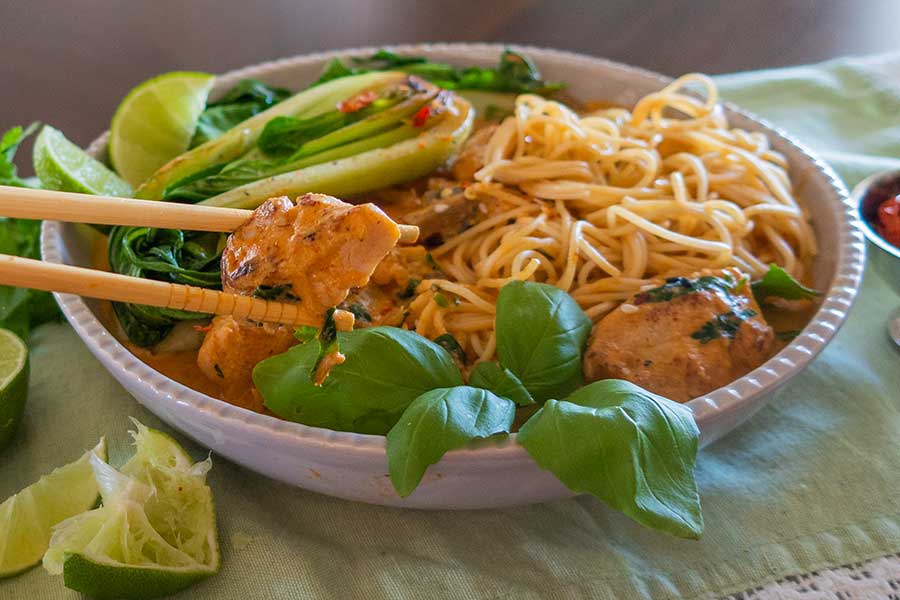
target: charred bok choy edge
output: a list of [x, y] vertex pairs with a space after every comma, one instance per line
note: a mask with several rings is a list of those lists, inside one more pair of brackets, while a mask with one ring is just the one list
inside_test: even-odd
[[[679, 536], [697, 538], [703, 530], [699, 499], [693, 473], [700, 435], [689, 408], [623, 381], [610, 380], [575, 389], [582, 382], [581, 361], [591, 322], [570, 295], [552, 286], [531, 282], [513, 282], [502, 288], [496, 323], [499, 363], [483, 363], [473, 373], [467, 386], [451, 354], [439, 345], [411, 331], [389, 327], [377, 327], [338, 334], [346, 362], [335, 366], [322, 386], [316, 386], [311, 375], [321, 348], [309, 341], [257, 364], [252, 377], [268, 408], [281, 417], [309, 425], [339, 430], [386, 435], [388, 475], [401, 498], [413, 493], [431, 465], [437, 463], [445, 453], [481, 439], [503, 437], [511, 431], [517, 403], [524, 412], [539, 407], [520, 430], [516, 442], [524, 446], [540, 466], [552, 472], [573, 491], [592, 493], [645, 526]], [[522, 327], [521, 314], [527, 314], [529, 327]]]
[[226, 133], [168, 162], [137, 190], [137, 198], [190, 201], [216, 206], [254, 208], [271, 196], [296, 195], [311, 191], [336, 195], [349, 195], [408, 181], [426, 175], [445, 162], [470, 131], [473, 118], [469, 103], [420, 79], [402, 73], [378, 72], [334, 81], [304, 91], [235, 126]]

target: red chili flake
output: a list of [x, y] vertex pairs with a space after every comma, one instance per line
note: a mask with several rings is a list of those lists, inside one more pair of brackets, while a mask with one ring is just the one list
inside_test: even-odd
[[347, 114], [356, 112], [368, 106], [378, 98], [378, 94], [372, 90], [368, 90], [348, 99], [338, 103], [337, 108], [340, 112]]
[[212, 323], [205, 325], [194, 325], [193, 328], [195, 330], [202, 333], [206, 333], [210, 331], [212, 328]]
[[412, 125], [415, 127], [423, 127], [426, 123], [431, 113], [431, 108], [427, 105], [425, 105], [415, 113], [412, 119]]

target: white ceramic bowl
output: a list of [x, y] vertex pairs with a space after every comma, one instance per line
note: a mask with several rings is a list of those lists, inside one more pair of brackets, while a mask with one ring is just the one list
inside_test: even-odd
[[[241, 409], [188, 388], [164, 376], [138, 360], [110, 334], [97, 318], [98, 304], [72, 295], [56, 294], [63, 312], [90, 350], [129, 392], [161, 419], [218, 454], [255, 471], [300, 487], [339, 497], [378, 504], [433, 509], [483, 508], [540, 502], [572, 495], [552, 475], [538, 467], [512, 437], [495, 445], [454, 451], [429, 470], [419, 488], [405, 500], [396, 496], [388, 479], [384, 437], [332, 431], [301, 425]], [[795, 140], [730, 105], [728, 115], [734, 126], [766, 133], [775, 148], [787, 156], [799, 199], [810, 210], [821, 247], [814, 274], [816, 288], [827, 291], [815, 317], [792, 343], [757, 369], [729, 385], [690, 402], [706, 445], [729, 432], [763, 406], [774, 390], [799, 373], [824, 348], [842, 324], [860, 286], [864, 262], [864, 241], [843, 185], [830, 168]], [[668, 80], [660, 75], [600, 59], [561, 51], [518, 47], [537, 63], [546, 79], [567, 81], [574, 97], [605, 100], [629, 106], [642, 96], [663, 86]], [[315, 79], [322, 65], [332, 57], [372, 53], [373, 47], [290, 58], [234, 71], [219, 78], [214, 93], [220, 93], [244, 77], [253, 77], [294, 90]], [[90, 252], [82, 228], [48, 221], [43, 228], [42, 248], [44, 260], [90, 266]], [[497, 45], [439, 44], [396, 47], [399, 52], [418, 54], [461, 65], [494, 64], [503, 48]], [[105, 135], [92, 144], [91, 151], [101, 158], [105, 153]]]

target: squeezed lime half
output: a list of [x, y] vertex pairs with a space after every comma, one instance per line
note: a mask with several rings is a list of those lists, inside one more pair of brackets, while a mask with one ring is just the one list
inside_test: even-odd
[[100, 460], [91, 461], [103, 500], [101, 507], [68, 519], [55, 528], [43, 565], [52, 574], [62, 573], [67, 587], [95, 598], [154, 598], [174, 593], [219, 571], [220, 559], [214, 507], [211, 491], [204, 481], [210, 465], [209, 459], [195, 464], [177, 442], [163, 433], [138, 424], [138, 431], [133, 433], [138, 451], [119, 471]]

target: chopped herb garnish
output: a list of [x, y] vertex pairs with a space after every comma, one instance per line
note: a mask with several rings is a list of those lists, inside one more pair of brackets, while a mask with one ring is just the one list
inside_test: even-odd
[[789, 330], [777, 332], [775, 334], [778, 340], [783, 341], [790, 341], [797, 337], [801, 332], [801, 330]]
[[721, 277], [713, 276], [705, 276], [695, 279], [691, 279], [684, 277], [675, 277], [667, 279], [663, 285], [637, 294], [631, 303], [635, 305], [654, 302], [665, 302], [681, 296], [706, 290], [719, 290], [730, 293], [734, 287], [734, 280], [726, 275]]
[[445, 308], [449, 307], [450, 303], [446, 295], [440, 292], [436, 292], [434, 295], [434, 300], [440, 307]]
[[763, 303], [768, 297], [776, 297], [790, 300], [813, 299], [821, 294], [817, 291], [807, 288], [801, 284], [782, 268], [772, 263], [768, 271], [762, 279], [751, 284], [753, 292], [758, 302]]
[[432, 340], [445, 349], [461, 364], [466, 364], [466, 355], [464, 350], [454, 336], [448, 333], [446, 333]]
[[353, 303], [347, 306], [347, 310], [352, 313], [357, 321], [363, 321], [369, 323], [372, 321], [371, 315], [361, 303]]
[[307, 325], [294, 328], [294, 337], [302, 344], [306, 343], [317, 338], [319, 332], [318, 328]]
[[721, 314], [703, 324], [701, 328], [691, 334], [691, 338], [699, 340], [703, 345], [717, 338], [734, 338], [743, 322], [748, 319], [756, 315], [755, 311], [748, 309], [738, 309]]
[[327, 312], [322, 328], [318, 336], [318, 338], [322, 347], [322, 354], [328, 354], [337, 344], [337, 327], [334, 318], [335, 308], [330, 308]]
[[440, 267], [430, 252], [428, 254], [427, 252], [425, 257], [427, 262], [434, 270], [439, 271], [440, 271]]
[[417, 289], [422, 280], [414, 278], [410, 278], [404, 290], [398, 293], [397, 296], [400, 299], [407, 299], [412, 298], [415, 294]]
[[293, 293], [293, 288], [291, 284], [282, 284], [273, 286], [265, 285], [261, 285], [256, 288], [252, 294], [255, 297], [266, 300], [287, 300], [299, 302], [300, 298]]
[[216, 373], [219, 378], [224, 378], [224, 374], [220, 366], [216, 363], [214, 365], [214, 369]]

